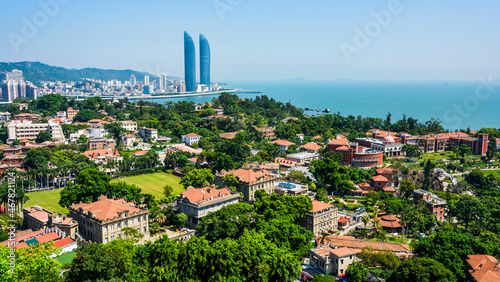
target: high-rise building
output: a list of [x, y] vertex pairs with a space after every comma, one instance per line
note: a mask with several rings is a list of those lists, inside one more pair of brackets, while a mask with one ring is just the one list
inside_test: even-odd
[[206, 85], [206, 86], [210, 87], [210, 47], [208, 41], [204, 35], [200, 34], [199, 38], [200, 54], [200, 84]]
[[145, 75], [144, 80], [144, 85], [147, 85], [145, 86], [149, 85], [149, 76], [147, 75]]
[[195, 46], [193, 40], [190, 35], [186, 32], [184, 32], [184, 52], [185, 74], [185, 79], [186, 91], [191, 92], [196, 91], [196, 63]]
[[157, 89], [161, 92], [163, 92], [165, 88], [164, 87], [164, 80], [163, 75], [159, 75], [157, 78]]
[[135, 75], [132, 74], [130, 77], [130, 83], [131, 87], [135, 87], [136, 83], [136, 79]]

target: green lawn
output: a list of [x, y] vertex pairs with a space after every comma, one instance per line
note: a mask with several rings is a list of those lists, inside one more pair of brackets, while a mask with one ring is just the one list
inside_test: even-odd
[[444, 151], [444, 152], [426, 153], [425, 152], [422, 156], [422, 159], [425, 160], [430, 159], [435, 161], [438, 160], [447, 159], [451, 159], [455, 158], [455, 156], [454, 152], [450, 151]]
[[71, 263], [73, 258], [75, 257], [76, 253], [77, 252], [73, 251], [61, 255], [61, 256], [54, 258], [58, 261], [61, 262], [62, 265], [64, 265], [68, 263]]
[[129, 184], [134, 184], [141, 188], [143, 193], [148, 193], [154, 196], [159, 199], [164, 197], [163, 192], [163, 188], [168, 184], [172, 186], [174, 190], [173, 195], [178, 195], [185, 190], [181, 184], [179, 183], [181, 179], [173, 175], [161, 172], [162, 173], [157, 173], [147, 174], [118, 179], [113, 180], [113, 182], [119, 181], [123, 181]]
[[58, 204], [60, 199], [60, 191], [63, 189], [54, 190], [35, 192], [25, 194], [29, 197], [29, 200], [22, 206], [26, 207], [30, 206], [37, 205], [54, 212], [60, 212], [68, 215], [68, 211], [66, 208], [62, 207]]
[[487, 176], [491, 174], [492, 174], [500, 178], [500, 170], [484, 170], [482, 171], [486, 177]]

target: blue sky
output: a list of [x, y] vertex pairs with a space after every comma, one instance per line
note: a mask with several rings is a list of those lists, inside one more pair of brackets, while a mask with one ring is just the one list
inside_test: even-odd
[[[0, 28], [0, 61], [39, 61], [52, 65], [70, 68], [94, 67], [116, 69], [131, 69], [153, 73], [162, 72], [175, 76], [183, 76], [183, 31], [188, 31], [198, 45], [198, 34], [203, 33], [211, 43], [212, 63], [212, 81], [287, 79], [301, 77], [312, 80], [332, 80], [344, 78], [359, 80], [476, 80], [478, 76], [492, 74], [494, 78], [500, 77], [500, 65], [498, 28], [500, 24], [500, 1], [467, 1], [463, 0], [423, 1], [350, 1], [340, 0], [316, 1], [290, 0], [284, 1], [236, 0], [130, 1], [25, 0], [27, 1], [1, 1], [2, 21]], [[356, 28], [366, 33], [367, 27], [371, 33], [368, 43], [355, 45]], [[57, 3], [58, 11], [48, 15], [39, 3]], [[391, 15], [390, 21], [376, 22], [373, 12]], [[36, 32], [23, 32], [26, 22], [39, 25]], [[340, 46], [351, 46], [346, 50], [357, 50], [347, 57]]]

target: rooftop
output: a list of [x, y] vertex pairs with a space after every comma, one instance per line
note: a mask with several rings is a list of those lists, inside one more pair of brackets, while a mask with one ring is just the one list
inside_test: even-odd
[[321, 201], [313, 200], [312, 202], [313, 208], [309, 212], [315, 213], [316, 212], [328, 209], [335, 206], [332, 205]]
[[230, 171], [225, 171], [221, 172], [221, 177], [228, 174], [232, 174], [236, 177], [242, 182], [247, 183], [251, 183], [256, 181], [275, 178], [275, 176], [271, 174], [271, 172], [262, 169], [262, 170], [255, 171], [251, 169], [242, 169], [244, 168]]
[[190, 202], [199, 204], [221, 198], [227, 197], [233, 195], [233, 194], [228, 188], [216, 189], [214, 185], [198, 189], [192, 187], [188, 187], [186, 191], [180, 194], [179, 199], [186, 199]]
[[308, 143], [301, 146], [300, 147], [300, 148], [304, 148], [310, 150], [318, 150], [322, 148], [323, 147], [315, 143], [311, 142]]
[[73, 204], [69, 209], [77, 211], [81, 208], [84, 213], [90, 212], [92, 215], [92, 217], [101, 220], [105, 220], [112, 219], [119, 216], [122, 212], [135, 213], [144, 211], [134, 206], [136, 205], [132, 202], [128, 202], [124, 199], [109, 199], [104, 196], [100, 196], [99, 200], [91, 203], [87, 203]]
[[474, 279], [479, 282], [492, 282], [496, 281], [496, 282], [500, 281], [500, 265], [498, 261], [495, 257], [487, 255], [468, 255], [467, 262], [470, 266], [469, 272]]
[[289, 154], [285, 157], [287, 158], [300, 159], [305, 159], [317, 157], [318, 155], [317, 153], [301, 152], [297, 153]]
[[194, 133], [191, 133], [187, 134], [181, 136], [185, 137], [183, 136], [193, 138], [197, 137], [201, 137], [203, 136]]
[[274, 144], [277, 144], [281, 146], [286, 146], [295, 145], [295, 143], [285, 140], [280, 139], [276, 140], [268, 143]]

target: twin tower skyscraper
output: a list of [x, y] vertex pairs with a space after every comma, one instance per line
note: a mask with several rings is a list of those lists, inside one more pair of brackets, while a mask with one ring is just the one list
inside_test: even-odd
[[[196, 81], [196, 55], [194, 42], [191, 36], [186, 32], [184, 32], [184, 52], [185, 74], [185, 84], [187, 92], [193, 92], [197, 90]], [[199, 36], [200, 60], [200, 84], [208, 86], [210, 89], [210, 47], [208, 41], [204, 35], [200, 34]]]

